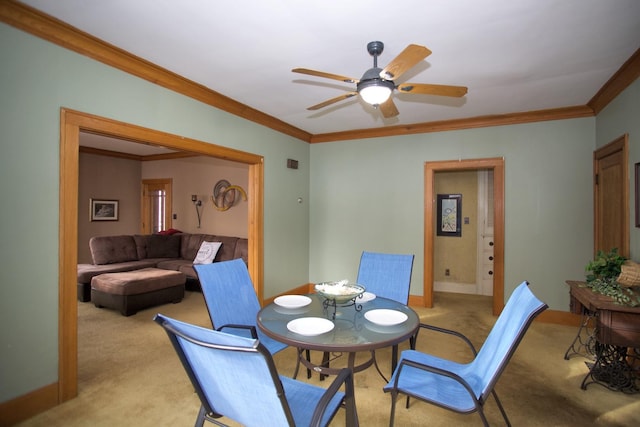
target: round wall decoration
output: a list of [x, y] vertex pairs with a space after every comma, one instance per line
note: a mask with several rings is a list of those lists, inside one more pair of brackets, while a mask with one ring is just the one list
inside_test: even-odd
[[247, 197], [246, 192], [240, 186], [232, 185], [226, 180], [220, 180], [214, 186], [212, 199], [213, 203], [217, 210], [221, 211], [225, 211], [238, 204], [242, 199], [246, 201]]

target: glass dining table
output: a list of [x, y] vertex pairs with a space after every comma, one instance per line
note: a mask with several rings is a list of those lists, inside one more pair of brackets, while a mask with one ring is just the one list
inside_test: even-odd
[[[415, 311], [408, 306], [392, 300], [367, 294], [365, 298], [356, 298], [344, 304], [330, 305], [324, 297], [318, 294], [310, 294], [305, 296], [295, 295], [280, 297], [260, 310], [257, 316], [257, 326], [269, 337], [298, 349], [298, 363], [323, 375], [336, 375], [340, 369], [330, 367], [330, 357], [335, 358], [347, 353], [347, 366], [357, 373], [374, 364], [382, 377], [386, 379], [379, 368], [375, 356], [375, 350], [387, 347], [394, 347], [392, 357], [392, 373], [397, 361], [397, 345], [415, 336], [419, 327], [419, 318]], [[322, 351], [324, 356], [321, 364], [314, 364], [302, 355], [308, 350]], [[356, 363], [356, 355], [360, 352], [369, 352], [369, 359]], [[294, 378], [298, 371], [297, 367]]]

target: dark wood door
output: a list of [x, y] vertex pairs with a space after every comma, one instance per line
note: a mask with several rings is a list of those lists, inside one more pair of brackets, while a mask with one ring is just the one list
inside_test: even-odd
[[614, 248], [618, 248], [619, 253], [624, 256], [629, 257], [629, 219], [628, 174], [628, 149], [627, 136], [626, 134], [594, 152], [594, 219], [595, 223], [594, 230], [594, 255], [599, 249], [607, 252]]

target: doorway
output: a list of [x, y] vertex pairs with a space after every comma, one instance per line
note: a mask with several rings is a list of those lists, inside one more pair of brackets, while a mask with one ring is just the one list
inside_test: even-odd
[[487, 159], [480, 159], [425, 162], [425, 168], [424, 243], [425, 247], [424, 254], [423, 305], [429, 308], [433, 307], [434, 257], [434, 241], [436, 230], [435, 223], [436, 203], [435, 172], [492, 170], [493, 174], [493, 302], [493, 314], [498, 315], [504, 306], [504, 158], [489, 158]]
[[141, 234], [152, 234], [172, 228], [171, 208], [172, 204], [172, 179], [167, 179], [146, 179], [142, 181], [142, 188], [141, 195], [142, 199], [141, 206]]
[[77, 293], [75, 284], [77, 280], [78, 212], [79, 139], [81, 131], [91, 132], [139, 143], [155, 145], [202, 155], [221, 158], [249, 165], [248, 204], [248, 268], [260, 302], [263, 298], [263, 203], [264, 185], [263, 156], [240, 151], [121, 122], [67, 109], [61, 109], [60, 166], [59, 233], [59, 275], [58, 279], [59, 297], [58, 347], [59, 351], [58, 374], [58, 403], [77, 397], [78, 390], [77, 319]]

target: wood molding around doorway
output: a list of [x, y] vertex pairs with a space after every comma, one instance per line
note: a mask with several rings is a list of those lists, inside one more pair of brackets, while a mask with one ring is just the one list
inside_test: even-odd
[[436, 209], [435, 178], [435, 172], [475, 170], [484, 169], [493, 170], [494, 176], [494, 261], [493, 296], [493, 314], [498, 315], [504, 306], [504, 158], [489, 158], [485, 159], [478, 159], [426, 162], [424, 176], [425, 181], [424, 216], [424, 262], [423, 305], [429, 308], [433, 307], [434, 251], [435, 221], [434, 217]]
[[67, 109], [61, 108], [60, 147], [59, 242], [59, 310], [58, 339], [59, 363], [57, 404], [78, 396], [77, 288], [77, 244], [79, 149], [79, 136], [81, 131], [97, 133], [138, 143], [151, 144], [211, 157], [216, 157], [249, 165], [248, 192], [249, 196], [248, 241], [248, 268], [260, 301], [263, 299], [263, 260], [264, 160], [262, 156], [137, 126]]

